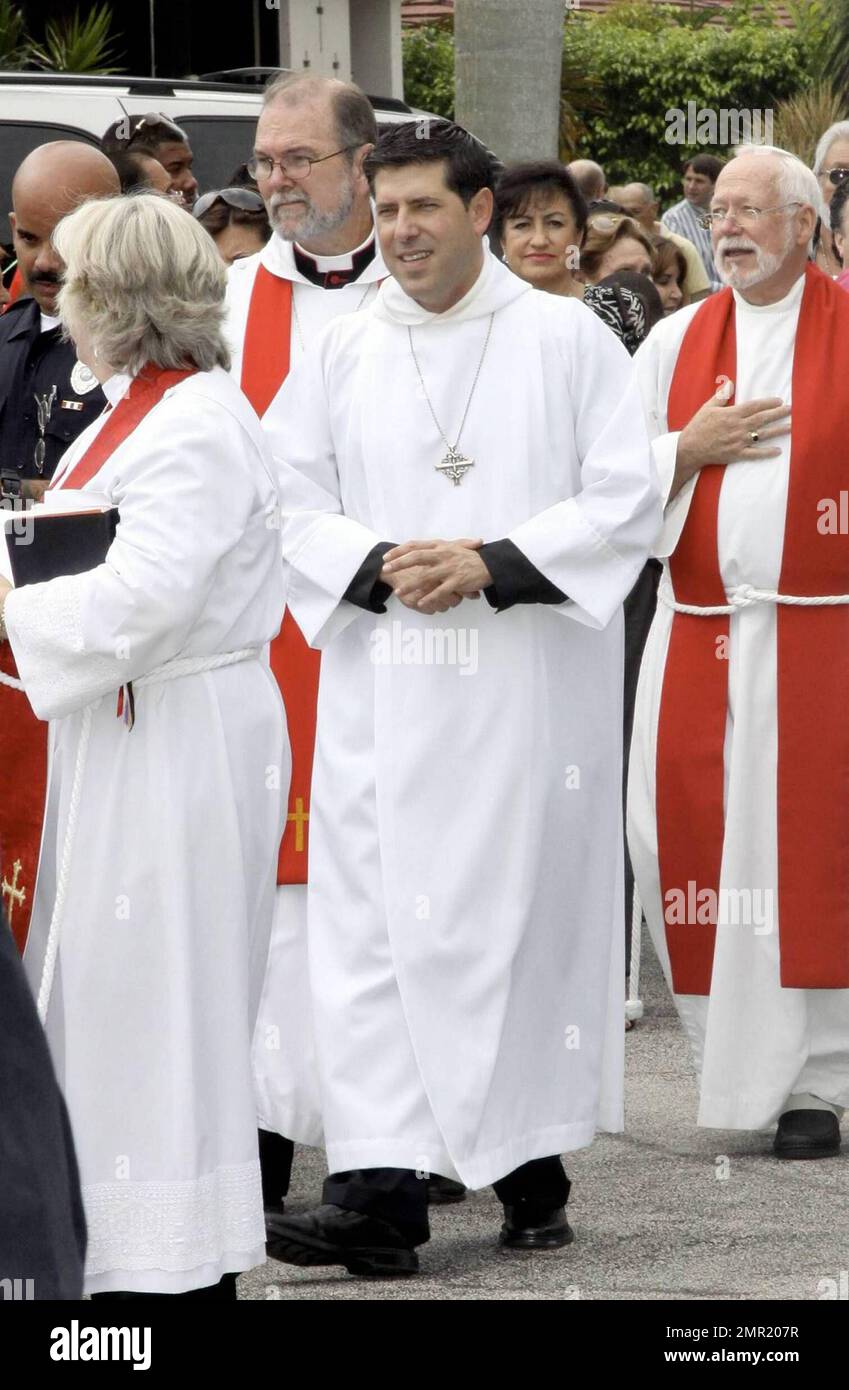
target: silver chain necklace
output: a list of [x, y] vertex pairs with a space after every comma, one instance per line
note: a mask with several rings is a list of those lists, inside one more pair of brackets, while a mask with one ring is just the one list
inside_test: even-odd
[[[295, 287], [293, 283], [292, 306], [293, 318], [300, 348], [302, 353], [306, 351], [302, 328], [297, 307], [297, 302], [294, 290]], [[361, 310], [369, 294], [378, 282], [373, 281], [368, 284], [357, 306], [352, 312], [357, 313]], [[328, 291], [332, 293], [336, 291]]]
[[408, 336], [411, 355], [417, 372], [425, 400], [438, 433], [448, 451], [441, 461], [433, 466], [440, 472], [456, 486], [460, 484], [465, 474], [474, 464], [474, 460], [459, 453], [458, 447], [481, 372], [490, 339], [494, 317], [494, 311], [490, 316], [484, 343], [455, 442], [453, 446], [446, 436], [438, 420], [428, 393], [413, 344], [412, 329], [408, 324]]

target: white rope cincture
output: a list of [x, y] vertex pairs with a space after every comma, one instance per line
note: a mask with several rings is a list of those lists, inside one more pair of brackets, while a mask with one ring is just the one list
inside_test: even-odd
[[771, 590], [760, 589], [745, 583], [734, 587], [727, 591], [728, 602], [724, 605], [705, 606], [684, 604], [676, 600], [671, 586], [665, 576], [658, 589], [658, 600], [676, 612], [701, 616], [717, 616], [734, 614], [747, 607], [767, 603], [779, 605], [811, 607], [849, 605], [849, 594], [824, 596], [804, 596], [784, 595]]
[[22, 690], [24, 689], [22, 682], [18, 679], [0, 672], [0, 684], [5, 685], [13, 689]]
[[643, 1003], [639, 996], [641, 956], [642, 924], [643, 912], [638, 889], [635, 879], [633, 887], [633, 897], [630, 964], [628, 973], [629, 983], [629, 991], [625, 1006], [625, 1020], [634, 1020], [642, 1018], [644, 1013]]
[[[82, 790], [83, 779], [92, 724], [93, 713], [102, 703], [102, 699], [84, 709], [75, 765], [55, 898], [49, 929], [42, 974], [37, 999], [37, 1007], [40, 1020], [45, 1023], [51, 994], [59, 945], [60, 928], [63, 915]], [[210, 656], [175, 658], [134, 681], [134, 688], [221, 668], [258, 657], [262, 648], [254, 647]], [[23, 688], [20, 682], [15, 682], [17, 688]]]

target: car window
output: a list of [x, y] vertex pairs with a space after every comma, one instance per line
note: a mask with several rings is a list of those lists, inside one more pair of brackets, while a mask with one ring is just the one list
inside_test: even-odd
[[9, 245], [12, 236], [7, 214], [11, 209], [11, 185], [15, 171], [24, 158], [36, 148], [45, 143], [58, 140], [76, 140], [98, 147], [98, 141], [90, 134], [77, 128], [55, 123], [16, 122], [5, 120], [0, 123], [0, 243]]
[[187, 134], [193, 153], [193, 172], [197, 180], [200, 194], [225, 186], [237, 168], [248, 160], [252, 153], [256, 122], [256, 117], [196, 115], [174, 117], [177, 123]]

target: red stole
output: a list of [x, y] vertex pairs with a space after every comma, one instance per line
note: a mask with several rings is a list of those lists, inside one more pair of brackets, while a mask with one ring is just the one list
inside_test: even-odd
[[[277, 883], [307, 883], [310, 793], [315, 737], [320, 654], [308, 646], [288, 608], [279, 635], [272, 641], [270, 652], [271, 665], [285, 704], [292, 757], [292, 767], [287, 820], [279, 852]], [[249, 307], [243, 351], [241, 387], [259, 416], [264, 414], [289, 372], [292, 310], [292, 281], [273, 275], [261, 264], [256, 274]]]
[[[0, 890], [3, 906], [20, 951], [23, 952], [29, 927], [42, 832], [47, 780], [47, 724], [36, 718], [24, 694], [0, 685]], [[184, 371], [167, 371], [149, 367], [133, 381], [127, 396], [119, 402], [83, 456], [61, 481], [63, 486], [83, 487], [169, 388], [191, 373]], [[15, 678], [19, 677], [9, 643], [0, 644], [0, 671]]]
[[[849, 606], [803, 608], [777, 604], [777, 787], [778, 913], [782, 986], [794, 988], [849, 988], [849, 726], [844, 715], [849, 684]], [[709, 994], [724, 836], [724, 742], [728, 704], [727, 617], [674, 613], [661, 696], [657, 744], [656, 797], [660, 883], [675, 993]], [[849, 484], [849, 454], [841, 392], [833, 387], [849, 369], [849, 298], [815, 267], [808, 265], [793, 358], [791, 455], [780, 594], [825, 596], [849, 593], [849, 536], [821, 533], [822, 500], [838, 500]], [[705, 301], [692, 320], [682, 342], [669, 394], [669, 430], [681, 430], [716, 389], [717, 378], [737, 376], [733, 293], [728, 288]], [[682, 603], [713, 607], [727, 602], [718, 559], [717, 518], [724, 466], [702, 468], [669, 570], [676, 599]], [[764, 892], [768, 884], [731, 884], [729, 888]], [[674, 921], [676, 898], [687, 921]], [[752, 921], [729, 930], [754, 931]]]

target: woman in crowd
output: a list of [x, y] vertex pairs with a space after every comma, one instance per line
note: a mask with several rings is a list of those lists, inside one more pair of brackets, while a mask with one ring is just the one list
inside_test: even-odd
[[256, 416], [227, 372], [228, 351], [221, 333], [226, 271], [210, 240], [184, 209], [165, 197], [145, 194], [87, 202], [59, 224], [54, 241], [66, 268], [58, 309], [80, 357], [101, 382], [111, 407], [78, 437], [58, 467], [47, 511], [102, 504], [118, 508], [117, 529], [102, 564], [14, 589], [0, 581], [0, 633], [11, 645], [24, 691], [38, 717], [50, 721], [51, 761], [41, 858], [25, 965], [43, 1018], [75, 1135], [89, 1239], [85, 1288], [96, 1297], [185, 1294], [235, 1299], [235, 1274], [265, 1260], [265, 1238], [251, 1072], [252, 1034], [266, 958], [289, 766], [282, 701], [263, 655], [282, 618], [284, 593], [273, 466]]
[[584, 286], [575, 279], [587, 218], [586, 202], [573, 177], [564, 166], [555, 161], [538, 161], [515, 166], [504, 173], [496, 189], [494, 231], [502, 243], [505, 261], [511, 270], [537, 288], [561, 295], [582, 298]]
[[630, 270], [651, 277], [654, 248], [638, 224], [626, 215], [606, 212], [600, 212], [590, 216], [581, 255], [580, 278], [587, 284], [597, 284], [617, 270]]
[[663, 314], [667, 316], [690, 302], [684, 288], [687, 272], [686, 260], [680, 249], [668, 238], [659, 236], [653, 239], [653, 254], [652, 280], [659, 293], [663, 307]]
[[229, 187], [204, 194], [195, 202], [193, 215], [211, 236], [223, 261], [229, 266], [235, 261], [255, 254], [262, 250], [271, 235], [271, 229], [263, 200], [257, 191], [244, 187]]

